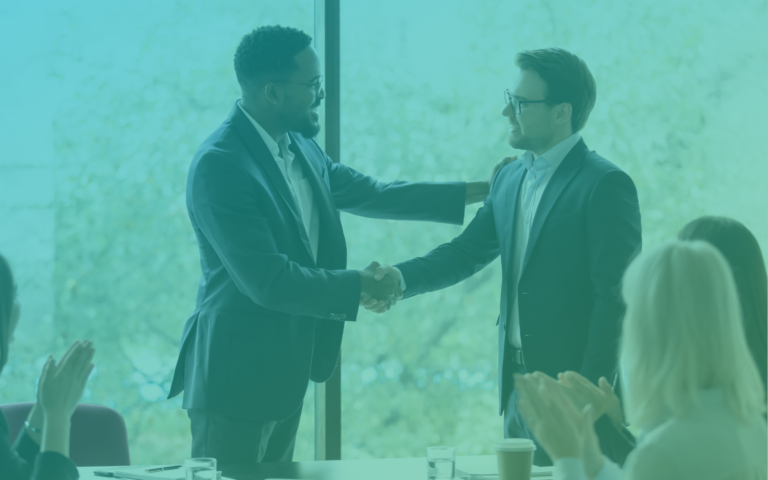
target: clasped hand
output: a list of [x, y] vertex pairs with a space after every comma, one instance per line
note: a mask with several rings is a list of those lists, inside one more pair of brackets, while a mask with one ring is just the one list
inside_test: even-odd
[[[360, 305], [376, 313], [383, 313], [396, 304], [404, 296], [401, 288], [402, 278], [398, 270], [388, 265], [381, 265], [377, 262], [372, 262], [369, 266], [359, 272], [361, 277], [361, 286]], [[482, 198], [475, 199], [475, 194], [469, 191], [470, 184], [467, 184], [467, 204], [484, 199], [490, 188], [496, 175], [503, 166], [516, 160], [517, 156], [503, 158], [492, 167], [492, 173], [487, 182], [475, 182], [470, 185], [482, 184], [484, 188], [480, 189]]]
[[543, 374], [537, 373], [522, 375], [515, 374], [515, 388], [518, 395], [518, 407], [531, 432], [553, 461], [563, 458], [573, 458], [582, 459], [587, 478], [594, 478], [603, 466], [602, 454], [593, 425], [595, 419], [592, 403], [578, 409], [559, 382]]
[[43, 367], [38, 386], [37, 399], [46, 416], [57, 416], [68, 419], [74, 412], [79, 401], [83, 394], [87, 380], [94, 366], [91, 362], [96, 352], [91, 341], [76, 341], [65, 354], [58, 364], [52, 356], [49, 357]]
[[371, 311], [378, 313], [382, 313], [388, 310], [400, 300], [403, 298], [403, 292], [401, 288], [401, 277], [399, 271], [388, 265], [382, 265], [374, 261], [360, 272], [361, 280], [361, 286], [360, 305]]

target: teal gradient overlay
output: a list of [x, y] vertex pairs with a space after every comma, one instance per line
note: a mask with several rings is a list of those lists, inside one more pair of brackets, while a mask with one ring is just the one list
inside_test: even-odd
[[[34, 400], [34, 384], [47, 354], [61, 355], [73, 340], [88, 337], [97, 344], [97, 367], [82, 401], [109, 405], [124, 414], [134, 464], [178, 461], [189, 456], [189, 424], [178, 399], [165, 401], [183, 323], [192, 310], [200, 268], [197, 249], [184, 206], [184, 181], [195, 148], [226, 116], [239, 93], [231, 60], [241, 35], [263, 24], [292, 25], [314, 36], [314, 1], [90, 1], [20, 3], [0, 6], [0, 142], [0, 251], [13, 262], [24, 311], [8, 365], [0, 378], [0, 403]], [[646, 246], [673, 238], [685, 222], [703, 214], [728, 215], [741, 221], [756, 234], [764, 251], [768, 246], [768, 150], [764, 112], [768, 110], [768, 43], [766, 2], [684, 1], [460, 1], [395, 0], [376, 2], [344, 0], [342, 6], [342, 162], [382, 180], [481, 180], [500, 158], [516, 153], [506, 144], [507, 124], [501, 114], [503, 89], [511, 85], [516, 51], [559, 45], [585, 58], [597, 81], [598, 101], [583, 134], [586, 144], [628, 172], [638, 185]], [[464, 282], [445, 291], [406, 300], [381, 317], [363, 311], [358, 322], [347, 327], [342, 358], [343, 457], [348, 458], [423, 456], [426, 445], [457, 445], [458, 454], [489, 454], [502, 429], [497, 412], [496, 328], [501, 277], [496, 263]], [[349, 268], [362, 268], [372, 260], [391, 264], [421, 254], [460, 233], [460, 226], [377, 221], [342, 215], [349, 247]], [[296, 460], [313, 459], [313, 388], [309, 389], [297, 445]], [[478, 208], [467, 207], [467, 223]]]

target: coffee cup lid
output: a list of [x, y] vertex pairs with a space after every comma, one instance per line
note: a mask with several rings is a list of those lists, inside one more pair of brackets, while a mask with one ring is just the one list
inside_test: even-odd
[[504, 439], [497, 441], [496, 446], [496, 451], [516, 452], [520, 452], [535, 451], [536, 447], [533, 441], [529, 439], [513, 438], [508, 439]]

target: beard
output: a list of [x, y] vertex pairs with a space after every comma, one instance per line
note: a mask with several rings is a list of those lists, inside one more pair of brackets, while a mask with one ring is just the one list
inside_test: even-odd
[[530, 136], [522, 134], [515, 136], [510, 132], [508, 139], [508, 142], [512, 148], [520, 150], [536, 151], [549, 145], [551, 138], [542, 136]]
[[[294, 126], [291, 130], [299, 133], [307, 139], [311, 139], [317, 136], [321, 129], [318, 121], [314, 120], [314, 117], [310, 111], [305, 111], [301, 116], [295, 119]], [[320, 106], [320, 102], [318, 101], [309, 106], [309, 110], [316, 109]]]
[[319, 123], [313, 121], [307, 118], [305, 118], [298, 126], [298, 128], [294, 130], [298, 132], [303, 136], [308, 139], [315, 138], [321, 130]]

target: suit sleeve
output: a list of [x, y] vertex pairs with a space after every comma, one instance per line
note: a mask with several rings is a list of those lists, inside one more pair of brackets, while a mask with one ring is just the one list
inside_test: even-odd
[[628, 175], [620, 171], [607, 172], [598, 182], [589, 200], [586, 217], [587, 226], [589, 265], [593, 296], [593, 311], [590, 321], [586, 348], [580, 373], [595, 384], [601, 375], [610, 378], [615, 372], [620, 325], [624, 310], [620, 292], [620, 285], [623, 274], [630, 262], [640, 251], [642, 246], [640, 213], [636, 188]]
[[461, 234], [450, 242], [439, 246], [425, 255], [396, 265], [401, 271], [407, 287], [403, 297], [409, 297], [419, 294], [443, 289], [458, 283], [471, 276], [486, 266], [500, 254], [491, 198], [490, 194], [483, 207], [479, 209], [475, 217]]
[[295, 315], [306, 315], [335, 320], [343, 313], [348, 321], [356, 318], [361, 287], [358, 272], [353, 270], [327, 270], [302, 267], [280, 252], [271, 233], [270, 222], [282, 221], [278, 218], [270, 218], [260, 207], [253, 182], [238, 167], [221, 155], [209, 154], [200, 159], [192, 178], [190, 208], [199, 227], [210, 243], [239, 290], [257, 304], [269, 309]]
[[339, 210], [365, 217], [381, 219], [425, 221], [462, 225], [464, 220], [466, 187], [466, 182], [412, 182], [397, 181], [388, 183], [380, 182], [340, 163], [334, 163], [329, 157], [325, 156], [334, 202]]

